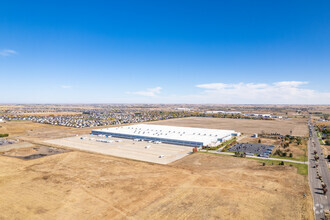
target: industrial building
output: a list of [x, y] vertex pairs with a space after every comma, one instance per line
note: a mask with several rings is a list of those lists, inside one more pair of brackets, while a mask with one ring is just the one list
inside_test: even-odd
[[179, 127], [173, 126], [153, 125], [145, 124], [138, 124], [140, 125], [135, 125], [119, 127], [115, 127], [102, 129], [93, 130], [92, 133], [94, 135], [103, 135], [117, 137], [121, 138], [136, 139], [147, 141], [159, 142], [171, 144], [182, 145], [194, 147], [211, 146], [215, 146], [225, 141], [230, 139], [234, 136], [238, 136], [241, 134], [232, 130], [206, 129], [204, 128]]

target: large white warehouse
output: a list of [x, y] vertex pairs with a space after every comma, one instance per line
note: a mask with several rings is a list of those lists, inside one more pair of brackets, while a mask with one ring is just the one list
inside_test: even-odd
[[202, 128], [180, 127], [172, 126], [154, 125], [144, 124], [138, 124], [140, 125], [135, 125], [92, 130], [92, 135], [106, 135], [116, 137], [132, 139], [140, 139], [150, 141], [159, 141], [165, 143], [183, 145], [195, 147], [210, 146], [214, 146], [228, 140], [234, 136], [238, 136], [241, 134], [232, 130], [206, 129]]

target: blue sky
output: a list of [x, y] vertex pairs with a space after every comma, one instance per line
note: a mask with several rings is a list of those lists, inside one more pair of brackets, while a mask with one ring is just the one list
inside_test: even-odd
[[257, 104], [330, 104], [330, 5], [329, 1], [173, 1], [13, 1], [1, 1], [0, 16], [0, 103], [176, 103]]

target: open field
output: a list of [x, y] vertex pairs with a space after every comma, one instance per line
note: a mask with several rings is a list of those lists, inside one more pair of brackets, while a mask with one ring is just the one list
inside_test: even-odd
[[198, 153], [188, 156], [169, 165], [158, 165], [101, 155], [79, 152], [70, 152], [32, 160], [22, 160], [8, 157], [0, 156], [0, 219], [121, 219], [131, 217], [138, 219], [204, 219], [209, 218], [232, 219], [313, 219], [312, 208], [312, 201], [306, 178], [296, 173], [296, 168], [284, 166], [268, 166], [264, 167], [256, 161], [230, 157]]
[[[0, 133], [8, 133], [10, 138], [15, 138], [23, 140], [29, 142], [40, 142], [45, 140], [65, 137], [69, 137], [75, 135], [90, 133], [94, 128], [89, 127], [87, 128], [75, 128], [60, 126], [52, 125], [37, 123], [29, 121], [8, 121], [5, 123], [0, 123]], [[100, 126], [99, 129], [104, 127]], [[111, 125], [106, 127], [112, 127]]]
[[27, 142], [24, 142], [20, 143], [12, 144], [0, 145], [0, 152], [3, 152], [8, 151], [13, 149], [17, 149], [24, 148], [34, 147], [36, 145]]
[[34, 159], [47, 156], [53, 155], [55, 154], [68, 152], [68, 150], [50, 147], [42, 146], [32, 146], [34, 147], [22, 148], [15, 148], [5, 152], [1, 153], [1, 155], [23, 159]]
[[289, 156], [290, 152], [291, 153], [293, 154], [292, 159], [298, 160], [301, 161], [307, 161], [307, 144], [304, 140], [302, 145], [298, 145], [297, 143], [291, 143], [289, 147], [287, 148], [280, 147], [276, 149], [279, 149], [284, 152], [287, 152], [287, 157], [280, 157], [276, 156], [276, 157], [281, 158], [290, 159]]
[[[32, 160], [23, 160], [0, 155], [0, 219], [121, 219], [131, 217], [137, 219], [199, 219], [203, 218], [242, 219], [313, 219], [312, 201], [306, 177], [298, 174], [295, 167], [273, 165], [264, 167], [258, 161], [231, 157], [205, 154], [199, 153], [187, 156], [167, 165], [153, 164], [110, 156], [77, 151], [73, 151]], [[82, 140], [72, 135], [89, 133], [93, 128], [78, 129], [27, 122], [13, 122], [5, 123], [7, 129], [19, 139], [40, 145], [44, 140], [63, 138], [79, 147], [83, 146], [88, 148], [109, 145], [106, 143], [81, 144], [90, 140]], [[252, 123], [266, 123], [275, 121], [198, 118], [186, 118], [152, 122], [153, 123], [175, 123], [170, 125], [227, 129], [233, 129], [243, 132], [240, 128], [247, 129], [248, 125], [255, 129], [262, 129]], [[114, 145], [113, 152], [124, 147], [125, 151], [120, 152], [128, 155], [133, 145], [127, 141], [128, 145]], [[139, 153], [149, 142], [136, 142], [134, 147]], [[266, 126], [279, 128], [283, 129], [286, 125], [276, 125], [272, 123]], [[109, 144], [124, 144], [121, 142]], [[152, 148], [158, 145], [150, 144]], [[174, 145], [177, 150], [181, 147]], [[258, 133], [254, 131], [245, 133]], [[70, 141], [71, 138], [79, 139]], [[302, 196], [306, 193], [307, 197]]]
[[263, 131], [267, 133], [272, 133], [276, 132], [285, 135], [290, 134], [290, 130], [292, 130], [292, 135], [297, 136], [308, 136], [307, 119], [296, 119], [270, 120], [259, 120], [239, 119], [217, 118], [188, 117], [190, 118], [183, 118], [158, 121], [149, 122], [147, 123], [163, 125], [194, 127], [210, 128], [217, 129], [231, 129], [239, 132], [251, 134], [256, 133], [260, 133]]
[[314, 119], [313, 124], [318, 125], [326, 126], [330, 126], [330, 121], [319, 121], [315, 120]]
[[250, 143], [258, 143], [259, 139], [261, 142], [261, 144], [272, 145], [279, 145], [281, 141], [277, 139], [267, 138], [256, 138], [249, 136], [248, 136], [244, 138], [239, 141], [240, 142], [245, 143], [243, 142]]
[[8, 133], [10, 138], [13, 137], [25, 135], [27, 136], [31, 135], [35, 135], [41, 132], [59, 130], [67, 130], [71, 128], [60, 126], [48, 125], [46, 124], [36, 123], [29, 121], [8, 121], [10, 122], [2, 123], [0, 125], [0, 133]]
[[[145, 141], [139, 141], [139, 142], [128, 139], [110, 138], [106, 138], [98, 137], [94, 135], [84, 135], [85, 139], [80, 139], [80, 136], [69, 137], [67, 138], [56, 139], [45, 141], [45, 143], [52, 144], [58, 146], [87, 151], [120, 157], [150, 162], [161, 164], [167, 164], [174, 161], [184, 157], [191, 153], [193, 148], [191, 147], [168, 144], [159, 144], [149, 143]], [[101, 139], [114, 141], [111, 143], [96, 142], [96, 139]], [[159, 158], [160, 154], [164, 156], [163, 158]], [[147, 146], [150, 148], [145, 148]]]
[[323, 153], [325, 156], [330, 155], [330, 145], [321, 145], [321, 150], [322, 148]]

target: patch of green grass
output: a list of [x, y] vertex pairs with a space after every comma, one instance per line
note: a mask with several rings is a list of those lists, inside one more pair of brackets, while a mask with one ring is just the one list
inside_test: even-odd
[[[284, 166], [292, 166], [297, 168], [297, 173], [301, 175], [308, 175], [308, 165], [306, 164], [301, 164], [288, 162], [284, 162]], [[278, 164], [282, 161], [279, 161], [265, 160], [254, 158], [250, 158], [246, 157], [249, 159], [253, 159], [256, 160], [261, 163], [266, 163], [266, 165], [280, 165]]]
[[228, 140], [225, 142], [215, 147], [209, 147], [205, 149], [212, 150], [217, 150], [222, 147], [225, 146], [227, 146], [224, 148], [228, 148], [229, 146], [232, 142], [236, 141], [237, 138], [235, 136], [235, 138]]
[[219, 146], [211, 147], [206, 147], [205, 150], [217, 150], [222, 147], [231, 143], [236, 140], [236, 136], [235, 138], [229, 140], [223, 143], [218, 145]]
[[323, 139], [318, 139], [320, 144], [323, 145], [324, 144], [322, 140]]
[[235, 141], [236, 141], [236, 138], [235, 138], [233, 139], [232, 139], [222, 144], [222, 146], [225, 146], [222, 151], [223, 152], [229, 152], [234, 153], [232, 152], [227, 150], [232, 146], [230, 144]]
[[302, 156], [292, 157], [294, 158], [290, 157], [283, 157], [279, 156], [275, 155], [277, 156], [271, 156], [271, 158], [286, 159], [286, 160], [299, 161], [303, 161], [301, 162], [307, 161], [307, 156], [305, 157], [306, 156]]
[[233, 157], [234, 155], [223, 154], [213, 153], [216, 151], [211, 152], [213, 151], [198, 151], [198, 153], [210, 154], [220, 156], [226, 156]]
[[[308, 165], [306, 164], [301, 164], [289, 162], [284, 162], [284, 166], [292, 166], [297, 168], [297, 173], [301, 175], [308, 175]], [[270, 166], [275, 165], [279, 166], [279, 163], [282, 161], [275, 161], [263, 159], [247, 157], [243, 158], [241, 157], [237, 157], [235, 158], [249, 159], [257, 161], [262, 164], [263, 163], [265, 163], [266, 167], [267, 165]], [[235, 157], [232, 155], [218, 154], [209, 152], [198, 152], [201, 153], [211, 154], [213, 155], [224, 156]]]
[[308, 175], [308, 165], [306, 164], [301, 164], [286, 162], [283, 163], [286, 165], [291, 165], [297, 168], [297, 173], [303, 175]]

